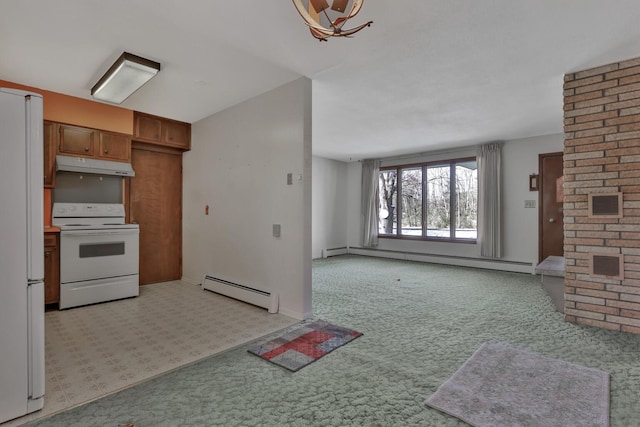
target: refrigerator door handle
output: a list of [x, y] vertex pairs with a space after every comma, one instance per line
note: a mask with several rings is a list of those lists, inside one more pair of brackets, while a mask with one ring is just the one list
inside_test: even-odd
[[44, 396], [45, 388], [44, 331], [44, 282], [40, 282], [27, 286], [28, 304], [28, 357], [29, 365], [28, 376], [29, 374], [28, 388], [29, 398], [35, 400]]

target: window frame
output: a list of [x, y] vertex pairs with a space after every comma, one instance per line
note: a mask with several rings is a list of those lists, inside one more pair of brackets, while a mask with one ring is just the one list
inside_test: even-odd
[[[451, 234], [455, 233], [457, 225], [455, 221], [455, 213], [457, 209], [456, 184], [456, 176], [455, 169], [457, 164], [473, 161], [477, 163], [477, 156], [459, 158], [397, 165], [380, 167], [379, 173], [391, 170], [395, 170], [397, 179], [396, 198], [397, 202], [395, 224], [395, 233], [391, 234], [382, 233], [378, 233], [379, 238], [405, 240], [430, 241], [456, 243], [477, 244], [477, 238], [469, 238], [451, 237]], [[428, 198], [423, 196], [427, 193], [427, 185], [425, 177], [426, 169], [429, 167], [449, 165], [449, 182], [451, 191], [449, 195], [450, 225], [450, 237], [426, 236], [426, 229]], [[402, 213], [403, 209], [402, 202], [402, 171], [405, 169], [415, 169], [420, 167], [422, 171], [422, 235], [420, 236], [401, 234], [402, 228]]]

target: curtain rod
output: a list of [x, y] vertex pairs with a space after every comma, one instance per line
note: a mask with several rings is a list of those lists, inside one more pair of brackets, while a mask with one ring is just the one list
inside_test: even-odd
[[[473, 145], [469, 146], [460, 147], [430, 151], [408, 154], [393, 156], [389, 157], [373, 158], [381, 161], [389, 161], [406, 159], [429, 155], [433, 155], [453, 153], [467, 151], [470, 149], [476, 149], [477, 145]], [[369, 159], [362, 159], [357, 162], [361, 162]]]
[[380, 160], [381, 162], [399, 160], [418, 157], [422, 156], [444, 154], [466, 151], [485, 145], [494, 144], [498, 144], [503, 145], [505, 141], [492, 141], [478, 144], [460, 147], [456, 147], [447, 149], [443, 149], [431, 151], [427, 151], [423, 152], [386, 157], [374, 158], [369, 158], [357, 160], [357, 162], [361, 162], [365, 160]]

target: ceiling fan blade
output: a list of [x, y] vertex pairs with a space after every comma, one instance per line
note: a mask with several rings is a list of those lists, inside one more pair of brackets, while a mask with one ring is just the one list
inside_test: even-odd
[[325, 9], [329, 8], [329, 6], [326, 0], [309, 0], [309, 2], [317, 13], [318, 13], [325, 10]]
[[303, 19], [307, 25], [311, 28], [313, 28], [322, 33], [331, 33], [332, 31], [327, 29], [322, 26], [311, 16], [309, 12], [302, 3], [302, 0], [292, 0], [296, 8]]
[[349, 19], [353, 17], [358, 14], [358, 13], [362, 8], [364, 0], [354, 0], [352, 6], [351, 10], [349, 14], [345, 19]]
[[334, 0], [331, 8], [332, 10], [337, 11], [343, 13], [346, 9], [346, 5], [347, 7], [348, 0]]
[[330, 35], [325, 35], [320, 32], [317, 30], [311, 27], [310, 26], [310, 31], [313, 36], [314, 37], [319, 40], [322, 41], [327, 41], [327, 37]]
[[369, 26], [374, 22], [372, 21], [368, 21], [370, 22], [365, 23], [354, 28], [349, 29], [341, 31], [338, 35], [338, 36], [347, 37]]
[[343, 17], [339, 17], [334, 21], [332, 23], [332, 27], [335, 29], [341, 29], [344, 24], [346, 23], [347, 19], [348, 18]]

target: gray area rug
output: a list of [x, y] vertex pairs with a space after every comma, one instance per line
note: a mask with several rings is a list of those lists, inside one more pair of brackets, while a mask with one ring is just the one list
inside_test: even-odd
[[429, 406], [454, 416], [476, 427], [511, 426], [582, 426], [605, 427], [609, 425], [609, 374], [599, 370], [574, 364], [516, 348], [504, 342], [490, 341], [483, 344], [425, 403]]

